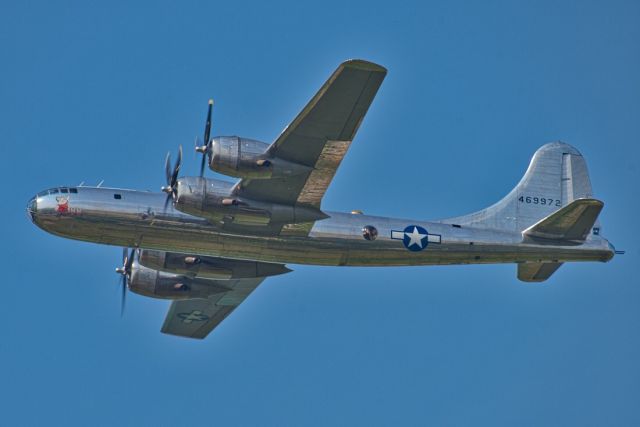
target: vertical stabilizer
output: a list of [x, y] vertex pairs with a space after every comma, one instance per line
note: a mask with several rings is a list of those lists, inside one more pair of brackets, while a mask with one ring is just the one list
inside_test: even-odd
[[457, 224], [509, 231], [520, 232], [524, 230], [577, 199], [592, 197], [591, 185], [585, 160], [578, 150], [567, 144], [560, 142], [553, 142], [543, 146], [536, 151], [524, 176], [515, 188], [505, 197], [497, 203], [485, 209], [468, 215], [448, 219], [443, 221]]

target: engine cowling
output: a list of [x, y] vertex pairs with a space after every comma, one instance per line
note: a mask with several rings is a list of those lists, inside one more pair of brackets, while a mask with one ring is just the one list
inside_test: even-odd
[[319, 210], [312, 207], [278, 204], [246, 199], [238, 197], [233, 194], [234, 184], [223, 181], [196, 177], [184, 177], [177, 180], [177, 187], [174, 206], [180, 211], [207, 219], [213, 223], [261, 226], [275, 223], [283, 224], [314, 221], [328, 217]]
[[209, 167], [216, 172], [235, 177], [259, 179], [265, 179], [276, 177], [290, 176], [309, 172], [312, 168], [272, 157], [268, 152], [269, 144], [260, 141], [234, 136], [221, 136], [213, 138], [209, 154]]
[[251, 261], [231, 260], [227, 259], [194, 255], [143, 249], [139, 251], [138, 259], [140, 264], [148, 268], [176, 274], [213, 279], [231, 279], [264, 277], [286, 273], [291, 271], [283, 265]]
[[131, 268], [131, 277], [129, 281], [129, 288], [132, 292], [153, 298], [168, 299], [177, 299], [206, 298], [211, 295], [231, 290], [216, 281], [191, 278], [184, 276], [160, 271], [145, 267], [135, 261]]

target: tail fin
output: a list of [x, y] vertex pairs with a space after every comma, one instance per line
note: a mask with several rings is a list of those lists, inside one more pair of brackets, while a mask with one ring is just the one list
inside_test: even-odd
[[543, 146], [536, 151], [524, 176], [515, 188], [505, 197], [497, 203], [483, 210], [464, 216], [444, 220], [444, 222], [509, 231], [522, 232], [575, 200], [592, 197], [592, 189], [585, 160], [578, 150], [567, 144], [560, 142], [553, 142]]

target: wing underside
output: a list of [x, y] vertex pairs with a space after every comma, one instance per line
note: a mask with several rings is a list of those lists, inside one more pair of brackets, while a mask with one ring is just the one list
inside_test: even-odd
[[237, 194], [253, 199], [276, 203], [309, 205], [320, 209], [321, 200], [331, 182], [386, 74], [386, 69], [376, 64], [360, 60], [351, 60], [341, 64], [319, 91], [269, 148], [268, 152], [270, 156], [312, 168], [311, 172], [281, 178], [263, 179], [242, 179], [236, 187]]
[[253, 290], [262, 282], [265, 278], [253, 278], [217, 281], [216, 279], [211, 281], [229, 288], [229, 291], [212, 295], [206, 298], [176, 300], [172, 303], [168, 312], [161, 330], [163, 333], [186, 337], [203, 339], [229, 315], [238, 305], [244, 301]]

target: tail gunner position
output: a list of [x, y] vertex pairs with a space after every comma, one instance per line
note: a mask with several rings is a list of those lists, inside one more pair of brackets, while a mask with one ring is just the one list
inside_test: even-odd
[[[166, 161], [166, 185], [161, 193], [97, 187], [60, 187], [41, 192], [28, 202], [28, 212], [33, 222], [45, 231], [67, 238], [125, 247], [121, 266], [115, 270], [123, 276], [123, 305], [126, 288], [142, 295], [173, 300], [161, 331], [166, 333], [202, 339], [267, 277], [290, 272], [284, 264], [379, 266], [491, 263], [517, 263], [517, 278], [528, 283], [546, 281], [565, 261], [609, 261], [616, 251], [601, 235], [597, 219], [604, 203], [594, 198], [584, 158], [575, 148], [560, 142], [543, 145], [534, 155], [522, 181], [501, 201], [476, 213], [444, 220], [424, 221], [322, 211], [321, 200], [385, 76], [387, 69], [366, 61], [352, 60], [342, 63], [288, 127], [272, 144], [235, 136], [210, 137], [212, 100], [209, 104], [203, 144], [195, 148], [203, 157], [199, 176], [179, 177], [182, 149], [172, 169], [169, 155]], [[233, 182], [204, 178], [205, 162], [212, 170], [241, 179]]]

